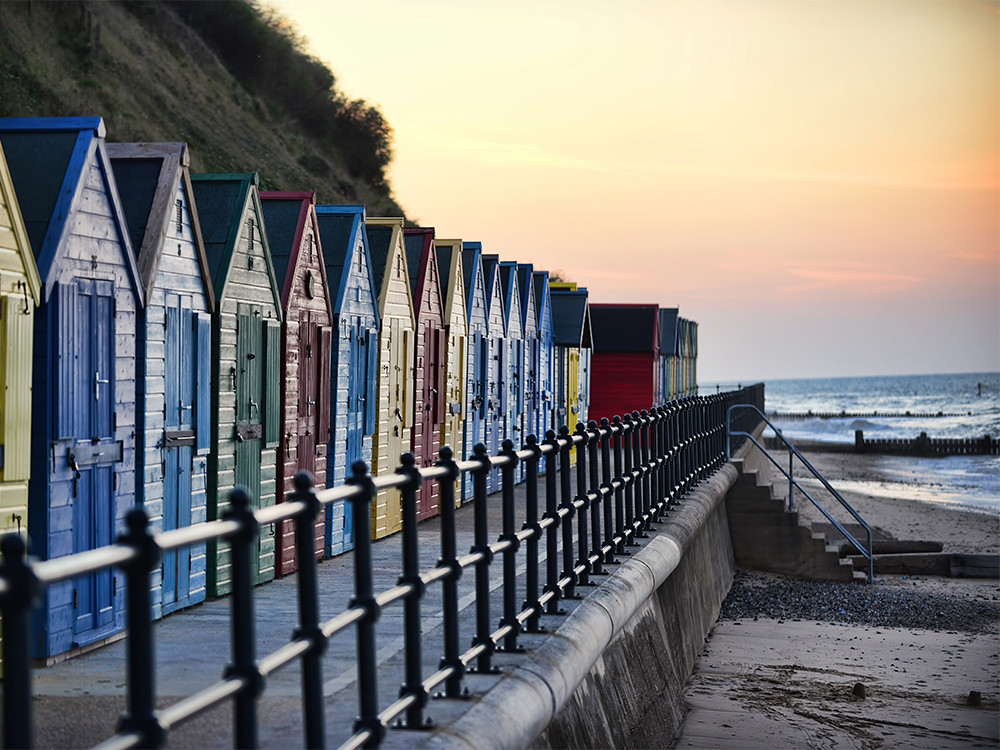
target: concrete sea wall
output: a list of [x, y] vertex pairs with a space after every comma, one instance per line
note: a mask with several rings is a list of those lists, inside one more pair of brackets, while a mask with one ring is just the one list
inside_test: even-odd
[[513, 670], [428, 746], [511, 747], [638, 747], [668, 744], [681, 725], [685, 711], [683, 690], [731, 583], [735, 569], [724, 499], [737, 477], [737, 470], [728, 463], [671, 510], [651, 538], [613, 570], [523, 665]]

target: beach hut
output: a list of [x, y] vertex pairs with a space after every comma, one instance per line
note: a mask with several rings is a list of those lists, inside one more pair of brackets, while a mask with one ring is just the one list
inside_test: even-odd
[[[535, 433], [540, 441], [544, 439], [548, 430], [555, 429], [555, 383], [554, 374], [555, 352], [555, 336], [548, 271], [534, 271], [532, 275], [534, 301], [536, 313], [538, 333], [538, 366], [537, 373], [539, 401]], [[539, 471], [544, 470], [544, 456], [539, 465]]]
[[[261, 192], [260, 197], [274, 271], [280, 294], [283, 324], [283, 354], [280, 365], [280, 401], [283, 413], [276, 467], [276, 486], [278, 503], [294, 490], [294, 474], [301, 469], [313, 474], [316, 488], [326, 487], [328, 450], [330, 441], [330, 383], [333, 341], [330, 291], [316, 217], [315, 192]], [[295, 521], [287, 520], [276, 524], [276, 574], [283, 576], [296, 570]], [[315, 555], [322, 559], [325, 549], [325, 520], [318, 518], [315, 527]]]
[[592, 373], [589, 416], [595, 420], [628, 414], [635, 410], [648, 409], [657, 404], [659, 393], [660, 352], [659, 309], [657, 305], [635, 304], [590, 304], [589, 308], [593, 340]]
[[[487, 412], [489, 343], [486, 292], [483, 270], [481, 242], [463, 242], [462, 260], [463, 268], [463, 284], [466, 297], [467, 327], [466, 404], [466, 416], [464, 424], [464, 449], [458, 453], [461, 458], [471, 458], [475, 444], [485, 441]], [[471, 500], [473, 492], [473, 475], [468, 471], [462, 478], [462, 501]]]
[[0, 446], [0, 533], [11, 531], [25, 534], [28, 517], [28, 481], [30, 469], [32, 342], [35, 309], [41, 301], [41, 283], [3, 151], [0, 146]]
[[573, 432], [579, 422], [586, 422], [589, 399], [590, 355], [592, 342], [587, 289], [572, 283], [550, 283], [554, 331], [555, 355], [556, 401], [555, 420], [557, 428], [565, 424]]
[[[376, 437], [373, 443], [372, 472], [379, 475], [392, 473], [400, 464], [401, 453], [411, 450], [411, 427], [413, 418], [414, 390], [413, 360], [415, 320], [403, 234], [404, 222], [403, 218], [368, 218], [366, 227], [375, 287], [378, 291], [378, 312], [380, 324], [378, 356], [378, 403]], [[372, 515], [372, 535], [377, 539], [400, 530], [402, 525], [399, 489], [378, 491]]]
[[41, 299], [41, 283], [2, 148], [0, 146], [0, 447], [0, 534], [10, 532], [25, 534], [28, 520], [28, 482], [30, 471], [31, 412], [31, 390], [34, 312]]
[[675, 398], [678, 394], [676, 374], [678, 320], [678, 308], [660, 308], [659, 313], [660, 351], [660, 402], [663, 403]]
[[687, 378], [688, 386], [688, 392], [694, 395], [698, 394], [697, 375], [698, 335], [698, 324], [694, 321], [689, 321], [689, 352]]
[[[507, 393], [503, 436], [512, 440], [517, 448], [521, 448], [528, 433], [524, 431], [524, 425], [526, 380], [524, 326], [517, 268], [517, 262], [503, 261], [499, 266], [506, 336], [504, 381]], [[519, 464], [515, 474], [517, 481], [523, 481], [523, 464]]]
[[528, 435], [538, 436], [538, 411], [541, 399], [540, 388], [540, 342], [538, 330], [538, 319], [534, 293], [533, 266], [529, 264], [517, 264], [518, 288], [520, 295], [520, 308], [523, 330], [523, 409], [521, 423], [520, 442], [524, 442]]
[[678, 317], [678, 356], [675, 364], [676, 370], [676, 379], [679, 396], [686, 396], [689, 392], [687, 377], [688, 366], [687, 361], [689, 354], [689, 320], [683, 317]]
[[[321, 205], [316, 208], [323, 253], [333, 304], [332, 326], [335, 333], [333, 354], [334, 374], [326, 385], [330, 392], [332, 442], [327, 457], [327, 476], [329, 486], [341, 485], [350, 475], [351, 463], [360, 460], [372, 465], [374, 435], [389, 428], [386, 416], [380, 417], [378, 397], [379, 369], [379, 325], [378, 294], [372, 272], [373, 268], [365, 227], [365, 208], [358, 205]], [[352, 507], [349, 501], [339, 501], [326, 506], [326, 549], [328, 555], [337, 555], [354, 548]]]
[[[236, 485], [246, 488], [254, 509], [272, 506], [276, 500], [276, 465], [284, 412], [281, 400], [281, 365], [284, 355], [280, 291], [275, 276], [258, 192], [259, 176], [256, 172], [232, 174], [194, 174], [192, 180], [217, 305], [211, 325], [212, 369], [212, 445], [209, 455], [208, 520], [220, 519], [229, 508], [229, 494]], [[208, 548], [208, 596], [230, 593], [232, 581], [230, 546], [226, 543], [210, 542]], [[261, 527], [253, 557], [253, 581], [260, 583], [275, 577], [275, 526], [271, 524]]]
[[[142, 305], [141, 284], [105, 143], [105, 127], [101, 118], [0, 119], [0, 139], [41, 282], [41, 304], [35, 316], [31, 411], [32, 434], [27, 527], [33, 555], [46, 560], [110, 544], [124, 525], [124, 515], [135, 503], [135, 386], [136, 314]], [[33, 630], [35, 656], [43, 658], [98, 642], [120, 631], [124, 624], [124, 579], [120, 571], [108, 569], [45, 588]]]
[[[440, 445], [451, 447], [455, 456], [461, 458], [463, 450], [463, 431], [466, 408], [467, 328], [465, 287], [463, 277], [462, 241], [437, 239], [435, 243], [441, 282], [441, 290], [444, 301], [444, 317], [446, 330], [445, 385], [445, 413], [441, 425]], [[456, 505], [461, 503], [461, 491], [456, 493]]]
[[[505, 306], [498, 256], [483, 254], [482, 261], [485, 289], [487, 324], [487, 413], [484, 440], [488, 453], [493, 456], [500, 451], [502, 441], [508, 437], [507, 415], [509, 388], [509, 356], [504, 315]], [[501, 470], [495, 467], [487, 474], [487, 493], [493, 493], [501, 488]]]
[[[207, 454], [211, 445], [210, 399], [211, 391], [211, 315], [214, 308], [214, 294], [190, 180], [188, 147], [182, 143], [107, 144], [143, 286], [143, 305], [137, 325], [137, 503], [144, 507], [156, 532], [185, 527], [206, 520]], [[206, 599], [206, 547], [202, 544], [164, 552], [152, 582], [153, 616], [157, 617]]]
[[[415, 329], [413, 357], [414, 365], [414, 411], [412, 433], [412, 450], [418, 468], [433, 466], [440, 448], [441, 423], [445, 413], [445, 380], [446, 350], [444, 308], [433, 228], [405, 228], [404, 237], [415, 318]], [[426, 480], [418, 492], [418, 520], [438, 514], [438, 489], [436, 481]]]

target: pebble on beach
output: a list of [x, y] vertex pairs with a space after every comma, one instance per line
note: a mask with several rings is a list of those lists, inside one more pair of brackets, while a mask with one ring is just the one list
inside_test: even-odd
[[738, 571], [720, 612], [719, 620], [754, 619], [758, 617], [780, 620], [798, 619], [880, 627], [914, 628], [930, 630], [954, 630], [971, 633], [987, 633], [1000, 631], [1000, 602], [977, 600], [891, 586], [876, 582], [870, 586], [854, 583], [796, 579]]

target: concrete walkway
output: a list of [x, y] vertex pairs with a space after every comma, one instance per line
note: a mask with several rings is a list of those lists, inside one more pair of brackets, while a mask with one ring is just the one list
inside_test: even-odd
[[[113, 734], [116, 721], [125, 706], [125, 641], [120, 641], [33, 673], [35, 741], [36, 747], [79, 747], [95, 745]], [[155, 623], [158, 707], [166, 706], [218, 680], [230, 658], [230, 600], [225, 598], [190, 607]], [[327, 746], [336, 747], [350, 737], [357, 712], [356, 657], [353, 627], [331, 639], [323, 664], [326, 701]], [[301, 746], [304, 742], [300, 695], [300, 671], [296, 662], [270, 677], [260, 704], [260, 740], [263, 747]], [[287, 642], [298, 623], [296, 579], [294, 575], [254, 589], [258, 659]], [[377, 626], [380, 708], [396, 700], [403, 677], [403, 610], [400, 602], [384, 610]], [[232, 713], [229, 704], [201, 715], [170, 733], [169, 747], [232, 747]], [[349, 554], [323, 561], [318, 567], [322, 618], [328, 618], [345, 609], [353, 593], [353, 555]], [[442, 650], [440, 585], [430, 586], [422, 605], [423, 625], [422, 653], [425, 677], [438, 669]], [[401, 566], [401, 535], [397, 534], [373, 544], [375, 591], [394, 586]], [[461, 650], [470, 647], [475, 628], [474, 573], [469, 568], [459, 581]], [[421, 570], [431, 568], [440, 556], [439, 518], [433, 518], [419, 526]], [[459, 717], [470, 701], [434, 699], [425, 712], [439, 726]], [[528, 652], [495, 655], [494, 664], [507, 672], [530, 656], [530, 648], [550, 634], [522, 634], [518, 639]], [[499, 555], [491, 567], [491, 630], [498, 627], [502, 609], [500, 585], [502, 565]], [[473, 505], [458, 510], [458, 553], [464, 554], [473, 544]], [[429, 734], [391, 729], [383, 747], [413, 747]], [[464, 682], [473, 697], [483, 694], [499, 680], [499, 675], [468, 674]], [[491, 543], [496, 540], [503, 519], [499, 493], [487, 499]], [[524, 484], [516, 489], [517, 530], [524, 524]], [[524, 598], [524, 550], [518, 553], [519, 607]], [[545, 615], [541, 623], [551, 631], [559, 626], [560, 615]], [[576, 603], [564, 600], [563, 609], [571, 609]]]

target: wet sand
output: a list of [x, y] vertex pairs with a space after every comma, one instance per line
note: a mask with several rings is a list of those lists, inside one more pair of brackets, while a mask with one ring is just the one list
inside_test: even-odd
[[[837, 604], [838, 585], [808, 584], [757, 575], [743, 577], [769, 595], [772, 588], [792, 589], [783, 619], [754, 615], [752, 601], [726, 609], [707, 641], [685, 693], [690, 711], [673, 747], [726, 748], [791, 748], [998, 747], [1000, 736], [1000, 581], [881, 575], [865, 595], [872, 603], [869, 612], [851, 612], [851, 624], [836, 621], [841, 608], [832, 605], [822, 622], [800, 616], [794, 609], [814, 611], [817, 597]], [[899, 482], [901, 497], [841, 492], [868, 522], [897, 538], [941, 541], [945, 552], [992, 553], [1000, 552], [1000, 520], [995, 515], [957, 510], [906, 499], [905, 482]], [[885, 475], [880, 456], [811, 453], [807, 456], [837, 488], [839, 478], [856, 489], [874, 483], [891, 489], [894, 479]], [[912, 607], [935, 608], [936, 627], [909, 627], [905, 616], [889, 618], [879, 605], [894, 607], [903, 594]], [[802, 510], [804, 517], [821, 521], [818, 511]], [[988, 617], [964, 617], [971, 607]], [[972, 692], [979, 693], [979, 705], [969, 705]], [[854, 694], [858, 684], [864, 685], [864, 697]]]

